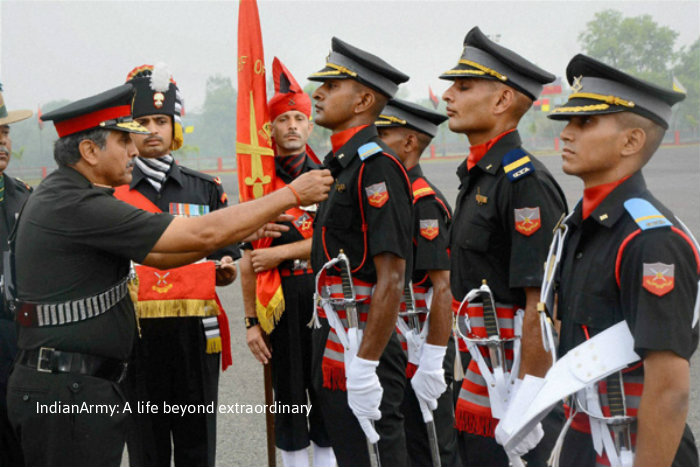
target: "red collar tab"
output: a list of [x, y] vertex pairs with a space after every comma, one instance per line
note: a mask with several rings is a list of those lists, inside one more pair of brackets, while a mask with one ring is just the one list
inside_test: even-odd
[[476, 165], [495, 144], [506, 135], [516, 130], [514, 128], [504, 132], [488, 141], [484, 143], [474, 146], [470, 146], [470, 152], [467, 159], [467, 169], [469, 170]]
[[370, 125], [362, 125], [360, 126], [354, 127], [340, 132], [335, 134], [331, 135], [331, 140], [333, 152], [335, 153], [357, 133], [365, 128]]
[[131, 107], [128, 105], [122, 105], [108, 108], [100, 109], [88, 114], [84, 114], [76, 117], [59, 122], [53, 122], [59, 137], [60, 138], [82, 131], [97, 127], [103, 122], [131, 116]]
[[590, 215], [613, 190], [629, 178], [629, 175], [617, 181], [600, 185], [585, 189], [584, 192], [582, 207], [582, 219], [587, 219]]

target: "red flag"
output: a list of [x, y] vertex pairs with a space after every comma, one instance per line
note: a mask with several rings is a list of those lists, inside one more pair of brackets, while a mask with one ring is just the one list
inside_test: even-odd
[[544, 86], [541, 95], [557, 95], [562, 93], [561, 77], [557, 77], [554, 82]]
[[[216, 293], [216, 276], [214, 262], [196, 263], [168, 270], [160, 270], [141, 265], [134, 266], [138, 280], [130, 285], [130, 292], [139, 316], [149, 318], [166, 316], [168, 310], [173, 310], [180, 316], [214, 316], [213, 311], [218, 310], [217, 319], [219, 326], [219, 337], [207, 335], [207, 353], [221, 352], [222, 371], [226, 370], [232, 363], [230, 340], [230, 331], [225, 311]], [[128, 184], [115, 188], [114, 197], [135, 207], [153, 213], [162, 213], [161, 209], [136, 190], [131, 190]]]
[[437, 109], [439, 104], [439, 100], [432, 90], [432, 89], [429, 85], [429, 97], [435, 109]]
[[[241, 0], [239, 7], [238, 42], [238, 85], [236, 145], [239, 194], [240, 202], [258, 198], [275, 190], [279, 186], [275, 174], [274, 152], [272, 148], [271, 127], [267, 105], [263, 46], [257, 4], [255, 0]], [[284, 300], [278, 270], [276, 268], [257, 275], [256, 295], [256, 310], [263, 329], [270, 332], [284, 309]], [[269, 246], [271, 239], [265, 238], [254, 242], [254, 248], [263, 248]]]
[[44, 123], [42, 119], [42, 113], [40, 105], [38, 106], [37, 115], [37, 119], [39, 130], [42, 130], [44, 126]]

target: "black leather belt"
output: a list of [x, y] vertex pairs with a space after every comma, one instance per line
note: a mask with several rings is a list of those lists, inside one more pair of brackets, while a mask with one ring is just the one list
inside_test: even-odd
[[114, 359], [73, 352], [67, 352], [45, 347], [38, 349], [20, 351], [17, 358], [17, 363], [35, 369], [40, 372], [53, 373], [71, 373], [87, 375], [109, 380], [118, 383], [122, 382], [126, 375], [127, 363]]

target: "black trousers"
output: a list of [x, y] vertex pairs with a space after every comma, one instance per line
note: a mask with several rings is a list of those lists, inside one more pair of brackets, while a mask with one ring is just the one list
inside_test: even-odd
[[312, 330], [307, 325], [311, 319], [313, 311], [313, 299], [314, 277], [311, 273], [305, 275], [282, 277], [282, 286], [285, 299], [285, 311], [270, 336], [272, 355], [272, 375], [275, 400], [278, 404], [291, 405], [302, 405], [311, 404], [311, 411], [308, 417], [304, 414], [276, 413], [274, 422], [276, 447], [288, 451], [295, 451], [308, 447], [311, 440], [318, 446], [329, 447], [330, 443], [320, 411], [315, 391], [311, 383], [312, 349]]
[[[560, 466], [565, 467], [596, 467], [596, 454], [593, 447], [591, 435], [570, 428], [566, 435], [560, 458]], [[697, 448], [693, 434], [689, 427], [686, 424], [681, 441], [673, 462], [672, 467], [679, 467], [696, 466], [700, 465]]]
[[[7, 404], [6, 400], [7, 392], [7, 386], [10, 370], [15, 357], [17, 353], [17, 346], [16, 325], [13, 321], [0, 317], [0, 467], [6, 467], [23, 466], [23, 460], [21, 447], [10, 424], [7, 413]], [[0, 302], [0, 309], [2, 305]]]
[[[447, 351], [442, 365], [445, 372], [445, 380], [447, 384], [447, 389], [438, 400], [438, 407], [433, 412], [440, 452], [441, 466], [446, 467], [460, 466], [458, 449], [457, 434], [454, 424], [454, 414], [455, 410], [452, 387], [453, 380], [455, 353], [455, 344], [452, 336], [448, 342]], [[428, 467], [433, 466], [426, 426], [421, 413], [419, 403], [409, 380], [406, 385], [404, 398], [401, 408], [404, 418], [404, 423], [409, 460], [412, 467]]]
[[[216, 415], [218, 408], [218, 387], [220, 354], [208, 354], [200, 317], [183, 318], [158, 318], [141, 320], [142, 338], [137, 342], [130, 366], [130, 374], [124, 387], [133, 406], [139, 401], [149, 401], [160, 409], [157, 414], [134, 413], [128, 442], [130, 465], [137, 467], [171, 466], [171, 456], [176, 467], [215, 466], [216, 444]], [[208, 405], [214, 403], [214, 413], [164, 413], [163, 405]]]
[[[26, 466], [64, 466], [69, 467], [120, 466], [125, 441], [128, 415], [123, 412], [125, 399], [117, 385], [107, 380], [84, 375], [44, 373], [22, 365], [16, 365], [11, 374], [8, 386], [8, 412], [10, 421], [22, 447]], [[39, 413], [42, 407], [49, 407], [55, 402], [88, 409], [93, 413]], [[117, 411], [113, 414], [96, 409], [105, 406], [117, 406]]]
[[[339, 467], [351, 467], [369, 466], [368, 448], [364, 433], [348, 405], [346, 391], [332, 391], [322, 387], [323, 379], [321, 369], [323, 352], [330, 327], [326, 319], [321, 319], [321, 328], [314, 329], [313, 335], [314, 353], [313, 382], [317, 392], [323, 418]], [[382, 418], [374, 424], [380, 436], [379, 447], [381, 464], [385, 466], [408, 466], [406, 443], [401, 406], [406, 384], [405, 369], [407, 361], [395, 332], [394, 332], [381, 357], [377, 373], [384, 392], [380, 406]]]

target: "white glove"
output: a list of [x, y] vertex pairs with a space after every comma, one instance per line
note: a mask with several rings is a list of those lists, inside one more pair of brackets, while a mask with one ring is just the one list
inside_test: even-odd
[[[508, 457], [520, 457], [536, 447], [544, 436], [544, 432], [541, 423], [538, 423], [532, 431], [526, 435], [524, 439], [517, 445], [507, 451]], [[502, 445], [508, 440], [508, 436], [502, 428], [500, 423], [495, 430], [495, 438], [498, 443]]]
[[380, 438], [368, 420], [378, 420], [382, 417], [379, 409], [383, 393], [383, 389], [376, 374], [376, 369], [380, 361], [371, 361], [355, 356], [352, 361], [346, 368], [346, 382], [348, 402], [350, 408], [360, 424], [368, 439], [374, 444]]
[[444, 376], [443, 362], [446, 352], [447, 346], [438, 346], [425, 343], [422, 348], [420, 360], [417, 371], [411, 380], [411, 384], [418, 399], [426, 403], [430, 410], [435, 410], [438, 404], [437, 400], [445, 391], [447, 387]]
[[407, 345], [408, 361], [413, 364], [417, 366], [419, 365], [422, 346], [425, 340], [415, 330], [411, 330], [404, 335]]

